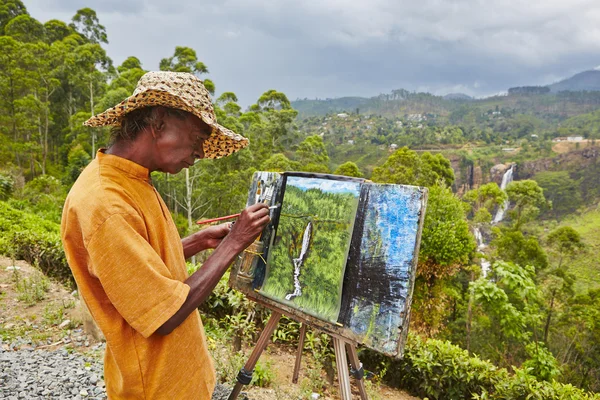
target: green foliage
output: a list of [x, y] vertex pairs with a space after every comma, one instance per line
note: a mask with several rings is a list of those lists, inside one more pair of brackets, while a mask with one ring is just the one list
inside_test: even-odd
[[357, 206], [358, 200], [355, 194], [323, 192], [319, 189], [304, 190], [288, 184], [285, 192], [285, 196], [277, 233], [277, 244], [270, 249], [270, 268], [262, 290], [269, 295], [282, 300], [295, 291], [294, 276], [294, 259], [299, 257], [303, 244], [303, 238], [308, 225], [311, 225], [310, 243], [304, 261], [304, 265], [311, 265], [311, 269], [303, 269], [299, 276], [302, 294], [292, 300], [297, 307], [331, 320], [335, 319], [339, 310], [340, 284], [353, 224], [347, 218]]
[[9, 175], [0, 173], [0, 201], [3, 201], [8, 199], [12, 193], [14, 188], [14, 179]]
[[513, 208], [509, 210], [509, 214], [514, 222], [514, 228], [519, 229], [521, 225], [536, 218], [540, 210], [540, 207], [551, 207], [551, 203], [546, 200], [543, 189], [533, 180], [512, 181], [506, 188], [506, 192]]
[[431, 262], [443, 266], [450, 266], [457, 263], [466, 263], [471, 253], [475, 250], [476, 244], [473, 237], [470, 233], [466, 219], [464, 205], [452, 192], [449, 188], [435, 186], [430, 188], [422, 235], [419, 261], [424, 263]]
[[45, 299], [45, 296], [49, 289], [50, 283], [46, 277], [40, 274], [36, 274], [29, 278], [21, 277], [19, 272], [15, 269], [13, 278], [18, 300], [23, 302], [29, 306], [32, 306]]
[[530, 358], [523, 363], [522, 367], [527, 370], [530, 374], [543, 381], [551, 381], [561, 373], [556, 359], [550, 351], [541, 343], [531, 343], [526, 346], [526, 350]]
[[463, 196], [463, 200], [473, 206], [474, 222], [479, 223], [491, 223], [491, 213], [495, 208], [504, 204], [507, 199], [506, 193], [494, 182], [489, 182], [469, 191]]
[[95, 11], [87, 7], [79, 10], [72, 19], [72, 22], [69, 26], [84, 37], [90, 42], [94, 44], [103, 43], [107, 44], [108, 42], [105, 27], [99, 23], [97, 15]]
[[439, 153], [434, 155], [430, 153], [426, 152], [420, 156], [415, 152], [405, 147], [394, 152], [381, 167], [378, 167], [373, 170], [372, 179], [375, 182], [403, 184], [423, 186], [431, 187], [441, 182], [447, 186], [451, 186], [454, 181], [454, 173], [450, 165], [449, 160]]
[[535, 236], [525, 236], [523, 232], [507, 229], [493, 228], [494, 238], [490, 244], [496, 249], [497, 258], [501, 260], [510, 261], [520, 265], [532, 265], [539, 269], [545, 269], [548, 265], [548, 259], [544, 250]]
[[483, 360], [448, 342], [434, 339], [425, 340], [410, 333], [404, 356], [401, 360], [391, 361], [385, 380], [408, 390], [417, 396], [433, 399], [480, 399], [517, 400], [534, 399], [555, 400], [571, 399], [576, 400], [599, 399], [598, 395], [587, 393], [570, 385], [561, 384], [556, 381], [545, 382], [536, 380], [530, 373], [530, 369], [513, 368], [515, 373], [511, 374], [505, 369], [496, 367], [488, 361]]
[[553, 217], [558, 218], [567, 214], [572, 213], [578, 209], [583, 203], [580, 187], [580, 182], [571, 178], [568, 171], [547, 171], [536, 174], [533, 178], [543, 190], [546, 199], [552, 203], [552, 208], [543, 213]]
[[548, 245], [557, 251], [560, 257], [558, 265], [559, 269], [561, 267], [564, 256], [574, 256], [576, 252], [582, 250], [584, 247], [580, 234], [570, 226], [562, 226], [552, 231], [547, 238]]
[[0, 253], [6, 255], [25, 260], [36, 266], [46, 275], [57, 279], [71, 286], [74, 282], [66, 260], [59, 233], [59, 225], [46, 220], [32, 214], [14, 209], [4, 202], [0, 202]]
[[334, 174], [352, 177], [362, 177], [363, 175], [360, 171], [358, 167], [354, 162], [350, 161], [347, 162], [339, 166], [334, 172]]
[[272, 368], [272, 364], [268, 361], [264, 362], [259, 360], [256, 365], [254, 369], [252, 378], [251, 385], [262, 387], [269, 387], [274, 379], [275, 378], [275, 374]]
[[281, 172], [298, 170], [299, 166], [296, 162], [289, 160], [284, 154], [280, 153], [274, 154], [268, 159], [263, 162], [261, 166], [261, 170], [266, 171]]

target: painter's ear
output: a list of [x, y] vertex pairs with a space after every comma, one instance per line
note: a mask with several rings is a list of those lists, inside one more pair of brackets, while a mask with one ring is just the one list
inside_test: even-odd
[[156, 137], [160, 135], [164, 129], [165, 123], [166, 111], [164, 107], [159, 107], [154, 108], [154, 119], [152, 125], [152, 133], [154, 137]]

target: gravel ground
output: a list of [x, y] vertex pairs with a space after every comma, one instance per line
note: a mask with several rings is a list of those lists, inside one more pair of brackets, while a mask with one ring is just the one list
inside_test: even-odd
[[[103, 374], [102, 362], [76, 352], [70, 352], [65, 349], [50, 351], [35, 349], [28, 349], [12, 350], [15, 346], [11, 343], [8, 350], [4, 350], [0, 339], [0, 399], [13, 400], [46, 399], [106, 399], [105, 385], [102, 378]], [[213, 400], [226, 400], [231, 389], [219, 384], [213, 395]], [[91, 350], [104, 350], [104, 343], [91, 347]], [[239, 398], [248, 399], [244, 395]]]

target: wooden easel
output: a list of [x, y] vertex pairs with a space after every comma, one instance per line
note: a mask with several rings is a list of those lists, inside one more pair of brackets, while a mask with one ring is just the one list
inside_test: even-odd
[[[352, 369], [352, 374], [358, 381], [359, 389], [361, 400], [368, 400], [363, 379], [363, 369], [356, 352], [356, 343], [351, 342], [337, 335], [330, 334], [333, 340], [340, 391], [340, 396], [342, 400], [352, 400], [350, 381], [350, 374], [346, 352], [348, 352]], [[258, 341], [245, 365], [238, 374], [235, 386], [228, 399], [231, 400], [236, 400], [243, 386], [248, 385], [251, 381], [254, 368], [260, 356], [268, 344], [273, 333], [276, 328], [283, 313], [272, 309], [272, 313], [267, 323], [260, 336]], [[297, 383], [301, 359], [301, 355], [306, 332], [306, 325], [302, 323], [301, 331], [296, 361], [293, 378], [293, 382]]]

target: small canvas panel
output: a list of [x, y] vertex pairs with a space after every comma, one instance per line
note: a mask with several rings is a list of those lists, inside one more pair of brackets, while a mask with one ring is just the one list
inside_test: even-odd
[[315, 317], [335, 323], [338, 318], [341, 301], [341, 293], [346, 262], [351, 239], [360, 190], [360, 181], [335, 180], [330, 178], [295, 176], [285, 176], [284, 193], [277, 227], [268, 256], [266, 276], [260, 293], [274, 300], [290, 306]]
[[418, 241], [420, 229], [420, 222], [426, 196], [426, 191], [418, 187], [410, 186], [364, 183], [362, 187], [352, 244], [347, 264], [343, 294], [344, 302], [340, 322], [360, 338], [362, 343], [372, 348], [387, 354], [395, 354], [408, 328], [408, 319], [418, 252]]

